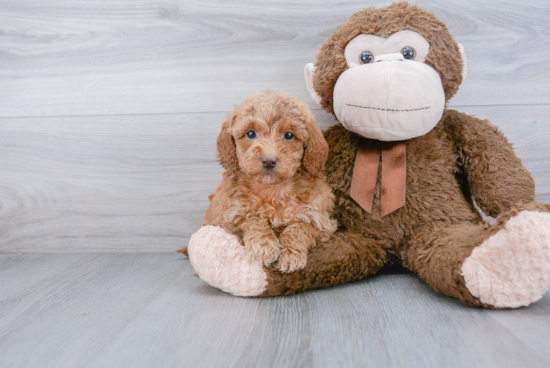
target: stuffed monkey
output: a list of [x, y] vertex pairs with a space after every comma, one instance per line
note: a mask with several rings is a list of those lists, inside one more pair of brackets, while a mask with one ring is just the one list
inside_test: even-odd
[[[243, 247], [236, 238], [217, 226], [203, 226], [191, 239], [188, 252], [194, 269], [206, 283], [236, 295], [247, 296], [289, 295], [306, 289], [323, 288], [367, 277], [389, 264], [399, 263], [422, 278], [436, 291], [457, 298], [466, 305], [493, 308], [513, 308], [527, 305], [540, 299], [550, 288], [550, 205], [534, 202], [534, 181], [501, 132], [489, 122], [446, 108], [446, 104], [456, 93], [466, 74], [466, 62], [462, 46], [456, 43], [445, 25], [430, 12], [406, 3], [400, 3], [379, 9], [370, 8], [357, 13], [336, 29], [320, 49], [315, 64], [308, 64], [305, 71], [307, 86], [314, 99], [340, 122], [323, 133], [329, 145], [329, 156], [326, 166], [327, 180], [336, 197], [335, 214], [339, 227], [331, 240], [310, 250], [306, 269], [292, 273], [282, 273], [271, 267], [263, 267], [246, 258]], [[474, 201], [484, 213], [497, 218], [496, 224], [485, 223], [475, 207]]]

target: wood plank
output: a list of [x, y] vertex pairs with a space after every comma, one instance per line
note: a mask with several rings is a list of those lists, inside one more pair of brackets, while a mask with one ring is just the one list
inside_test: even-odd
[[[544, 367], [548, 365], [540, 355], [547, 355], [545, 350], [535, 349], [515, 336], [514, 331], [507, 330], [489, 316], [499, 312], [463, 306], [456, 300], [437, 293], [415, 275], [405, 274], [383, 274], [354, 283], [340, 286], [326, 290], [307, 293], [311, 326], [314, 366], [331, 367], [337, 366], [410, 367], [507, 367], [530, 366]], [[537, 331], [537, 337], [546, 336], [547, 332]], [[515, 311], [517, 315], [523, 312]]]
[[102, 117], [92, 118], [19, 119], [0, 122], [2, 134], [1, 155], [10, 158], [0, 163], [2, 175], [0, 187], [3, 225], [1, 231], [1, 249], [15, 251], [30, 251], [39, 249], [43, 251], [73, 250], [97, 252], [107, 249], [120, 251], [147, 250], [159, 250], [172, 251], [181, 245], [182, 239], [195, 231], [200, 226], [208, 200], [207, 196], [212, 193], [221, 177], [221, 168], [217, 165], [212, 144], [225, 114], [208, 114], [196, 116], [180, 115]]
[[0, 331], [9, 323], [14, 312], [20, 312], [23, 305], [29, 300], [33, 300], [43, 295], [45, 286], [50, 284], [54, 280], [58, 280], [65, 274], [92, 261], [101, 255], [97, 254], [81, 254], [74, 253], [70, 254], [61, 254], [54, 257], [40, 254], [31, 254], [24, 256], [17, 254], [4, 254], [0, 256]]
[[[0, 84], [0, 117], [166, 113], [225, 111], [250, 93], [269, 88], [285, 89], [314, 106], [307, 93], [303, 79], [304, 64], [313, 61], [321, 44], [335, 28], [352, 14], [368, 5], [383, 6], [391, 3], [385, 0], [334, 2], [327, 0], [308, 0], [290, 4], [280, 0], [262, 1], [251, 6], [247, 1], [224, 2], [219, 0], [197, 1], [170, 0], [159, 2], [144, 0], [100, 0], [92, 4], [84, 0], [54, 0], [45, 4], [38, 0], [5, 0], [0, 5]], [[549, 104], [548, 86], [550, 82], [550, 48], [544, 46], [550, 43], [549, 23], [550, 3], [545, 0], [482, 2], [454, 0], [444, 2], [410, 1], [433, 11], [447, 24], [457, 40], [465, 45], [469, 62], [469, 76], [451, 105]]]
[[[19, 308], [12, 308], [3, 319], [6, 323], [0, 329], [0, 366], [39, 367], [68, 367], [83, 366], [78, 363], [89, 361], [110, 342], [112, 337], [120, 333], [161, 290], [167, 283], [181, 273], [181, 263], [176, 260], [177, 256], [168, 254], [160, 255], [151, 254], [133, 255], [110, 254], [110, 255], [89, 255], [91, 261], [69, 269], [53, 278], [40, 283], [40, 290], [22, 296], [18, 302]], [[59, 255], [39, 255], [47, 265]], [[1, 293], [2, 300], [11, 298], [10, 293]], [[33, 270], [26, 268], [27, 273], [37, 275]], [[38, 282], [41, 276], [35, 276]], [[189, 270], [189, 278], [193, 278]]]
[[[102, 366], [106, 365], [121, 366], [146, 367], [152, 365], [166, 367], [311, 367], [311, 334], [309, 327], [308, 307], [304, 295], [278, 298], [237, 298], [206, 285], [197, 276], [190, 284], [189, 279], [178, 277], [160, 293], [158, 297], [119, 335], [91, 362], [89, 366]], [[186, 260], [182, 262], [185, 267], [188, 263]], [[167, 317], [158, 319], [161, 314]], [[186, 273], [191, 271], [186, 267]]]
[[82, 261], [46, 279], [29, 264], [33, 264], [39, 269], [68, 261], [68, 255], [0, 255], [0, 264], [18, 264], [2, 274], [17, 286], [21, 276], [26, 286], [33, 277], [37, 287], [5, 290], [0, 287], [0, 303], [16, 298], [14, 307], [5, 313], [0, 328], [0, 366], [65, 367], [100, 367], [109, 366], [132, 367], [210, 367], [214, 366], [241, 367], [460, 367], [548, 367], [549, 355], [546, 343], [550, 337], [548, 300], [544, 300], [528, 308], [506, 311], [495, 311], [466, 307], [455, 300], [436, 293], [414, 275], [403, 273], [385, 273], [357, 282], [287, 297], [265, 298], [240, 298], [231, 296], [209, 286], [191, 273], [189, 261], [179, 254], [118, 254], [80, 255]]
[[[208, 204], [207, 196], [212, 193], [220, 180], [222, 170], [215, 160], [215, 140], [226, 113], [197, 113], [157, 115], [0, 119], [0, 155], [6, 159], [0, 161], [0, 221], [0, 250], [12, 252], [97, 252], [172, 251], [186, 244], [191, 234], [199, 228]], [[550, 157], [546, 146], [550, 136], [550, 106], [498, 106], [494, 107], [466, 107], [461, 110], [493, 121], [508, 135], [527, 168], [533, 172], [537, 185], [537, 200], [550, 202]], [[326, 128], [335, 122], [332, 116], [322, 111], [314, 111], [321, 127]]]
[[540, 301], [526, 308], [521, 309], [521, 313], [516, 313], [512, 310], [504, 310], [491, 314], [491, 318], [497, 321], [517, 338], [521, 340], [539, 354], [547, 363], [550, 367], [550, 352], [548, 339], [540, 339], [540, 336], [550, 334], [550, 292]]

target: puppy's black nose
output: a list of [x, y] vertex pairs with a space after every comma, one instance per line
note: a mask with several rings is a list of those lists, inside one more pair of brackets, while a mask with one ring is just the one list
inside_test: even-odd
[[277, 165], [278, 159], [276, 156], [262, 156], [261, 160], [262, 162], [262, 166], [267, 169], [271, 169], [275, 167]]

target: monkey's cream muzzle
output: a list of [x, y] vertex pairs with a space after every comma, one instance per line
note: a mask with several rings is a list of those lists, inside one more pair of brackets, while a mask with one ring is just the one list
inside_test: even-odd
[[385, 141], [395, 141], [406, 140], [424, 135], [434, 128], [442, 116], [445, 104], [445, 95], [439, 75], [433, 68], [426, 64], [408, 60], [404, 60], [402, 54], [396, 53], [377, 56], [373, 63], [354, 67], [347, 70], [341, 74], [336, 83], [333, 96], [335, 115], [345, 128], [367, 138]]

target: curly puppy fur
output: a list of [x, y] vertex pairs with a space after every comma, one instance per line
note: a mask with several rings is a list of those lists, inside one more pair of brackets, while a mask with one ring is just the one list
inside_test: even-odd
[[[319, 241], [327, 240], [336, 229], [336, 221], [330, 218], [333, 210], [334, 197], [325, 181], [323, 172], [328, 153], [328, 146], [310, 110], [294, 96], [282, 91], [268, 90], [249, 96], [229, 114], [217, 139], [218, 159], [225, 170], [222, 181], [214, 194], [210, 196], [211, 204], [207, 210], [204, 221], [208, 225], [216, 225], [237, 236], [244, 245], [248, 256], [259, 263], [269, 265], [273, 263], [281, 272], [292, 272], [306, 267], [308, 250]], [[294, 136], [290, 139], [284, 135], [289, 132]], [[266, 166], [266, 157], [270, 160]]]

